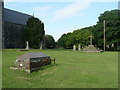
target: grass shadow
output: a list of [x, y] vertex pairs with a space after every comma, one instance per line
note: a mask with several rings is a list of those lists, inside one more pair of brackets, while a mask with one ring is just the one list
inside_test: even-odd
[[31, 73], [36, 72], [38, 72], [46, 69], [49, 68], [56, 66], [60, 66], [60, 64], [50, 64], [52, 65], [47, 65], [39, 68], [31, 71]]

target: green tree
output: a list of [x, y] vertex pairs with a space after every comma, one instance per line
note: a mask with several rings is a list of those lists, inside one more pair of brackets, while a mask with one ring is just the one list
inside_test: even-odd
[[44, 30], [44, 23], [40, 20], [38, 18], [32, 17], [30, 18], [29, 18], [25, 27], [24, 38], [25, 38], [25, 42], [28, 41], [29, 41], [30, 45], [29, 43], [30, 48], [39, 48], [40, 42], [44, 40], [45, 31]]
[[66, 48], [67, 35], [65, 34], [64, 34], [59, 38], [58, 42], [58, 46], [61, 47]]
[[84, 29], [79, 29], [74, 31], [73, 34], [75, 38], [76, 43], [75, 41], [75, 43], [78, 45], [79, 44], [83, 47], [87, 45], [89, 45], [90, 42], [89, 37], [92, 33], [89, 29], [90, 28], [82, 28]]
[[95, 26], [94, 27], [94, 31], [93, 32], [95, 37], [95, 41], [98, 47], [104, 48], [103, 47], [103, 20], [105, 20], [106, 24], [105, 22], [106, 30], [106, 45], [110, 45], [109, 46], [110, 49], [113, 43], [114, 45], [114, 49], [117, 50], [118, 48], [119, 45], [120, 47], [120, 38], [119, 40], [120, 36], [120, 29], [119, 31], [120, 27], [120, 17], [118, 15], [120, 14], [120, 10], [110, 10], [112, 11], [107, 11], [100, 15], [99, 20]]
[[73, 48], [74, 42], [75, 44], [75, 39], [73, 35], [73, 33], [67, 33], [67, 38], [65, 44], [66, 48], [70, 49]]
[[49, 48], [55, 48], [56, 44], [54, 39], [53, 36], [50, 35], [46, 35], [45, 38], [46, 47]]
[[[115, 10], [107, 11], [102, 14], [98, 17], [99, 20], [96, 25], [95, 25], [88, 27], [87, 27], [80, 29], [75, 30], [71, 33], [63, 34], [58, 41], [58, 45], [65, 48], [72, 48], [73, 45], [77, 45], [80, 44], [83, 48], [85, 45], [89, 45], [90, 43], [89, 36], [92, 34], [94, 36], [93, 40], [93, 44], [98, 47], [103, 49], [103, 43], [104, 45], [103, 41], [104, 43], [103, 38], [103, 31], [104, 33], [103, 26], [103, 20], [107, 21], [106, 22], [106, 43], [107, 47], [109, 44], [109, 48], [107, 49], [111, 49], [114, 48], [112, 49], [116, 50], [120, 49], [120, 29], [119, 31], [120, 27], [120, 19], [119, 14], [120, 16], [120, 10], [116, 10], [118, 9]], [[114, 43], [114, 47], [112, 47], [112, 43], [113, 45]]]
[[84, 29], [79, 29], [75, 30], [71, 33], [63, 34], [58, 41], [58, 44], [60, 47], [69, 48], [69, 49], [73, 48], [73, 45], [77, 45], [80, 44], [83, 48], [84, 46], [89, 44], [89, 36], [93, 33], [87, 28], [82, 28]]

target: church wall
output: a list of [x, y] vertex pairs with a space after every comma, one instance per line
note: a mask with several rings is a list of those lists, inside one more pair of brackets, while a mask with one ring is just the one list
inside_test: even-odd
[[4, 14], [3, 13], [4, 18], [3, 23], [4, 21], [3, 32], [3, 42], [2, 40], [3, 44], [3, 48], [25, 48], [25, 44], [24, 46], [25, 43], [23, 39], [23, 31], [26, 23], [28, 19], [29, 18], [32, 16], [23, 13], [8, 9], [4, 8], [3, 12]]
[[17, 24], [8, 22], [4, 22], [4, 48], [21, 48], [25, 47], [23, 44], [23, 38], [22, 35], [23, 37], [22, 33], [23, 35], [22, 31], [24, 30], [24, 25]]
[[0, 49], [2, 49], [2, 36], [3, 24], [3, 2], [0, 1]]

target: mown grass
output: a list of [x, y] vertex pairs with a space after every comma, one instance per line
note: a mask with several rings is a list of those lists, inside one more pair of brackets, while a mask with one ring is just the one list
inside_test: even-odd
[[[2, 82], [3, 88], [117, 88], [118, 86], [118, 53], [116, 52], [112, 52], [92, 53], [86, 53], [77, 51], [67, 50], [39, 50], [21, 51], [19, 52], [14, 49], [15, 50], [9, 50], [5, 49], [7, 50], [3, 50], [3, 56], [2, 63], [3, 61], [2, 72]], [[9, 69], [9, 67], [14, 65], [14, 62], [17, 56], [27, 53], [29, 52], [41, 52], [46, 54], [47, 55], [51, 56], [51, 58], [55, 57], [56, 59], [56, 64], [54, 65], [47, 66], [42, 69], [38, 70], [37, 71], [30, 74], [28, 74], [24, 71], [13, 70]]]
[[2, 50], [0, 50], [0, 89], [2, 89]]

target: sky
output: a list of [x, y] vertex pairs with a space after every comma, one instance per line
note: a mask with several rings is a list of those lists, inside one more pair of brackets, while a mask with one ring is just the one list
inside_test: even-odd
[[31, 15], [35, 14], [33, 15], [38, 18], [44, 23], [45, 27], [45, 33], [48, 35], [52, 35], [56, 41], [65, 33], [71, 32], [77, 29], [81, 29], [82, 28], [91, 26], [95, 25], [98, 20], [98, 18], [100, 15], [101, 14], [108, 10], [118, 9], [118, 4], [119, 0], [75, 0], [77, 1], [73, 0], [6, 0], [4, 1], [5, 5], [5, 8], [8, 8], [14, 10]]

